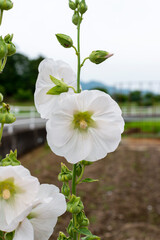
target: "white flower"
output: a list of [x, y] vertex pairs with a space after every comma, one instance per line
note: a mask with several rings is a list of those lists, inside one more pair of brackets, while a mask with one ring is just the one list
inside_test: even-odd
[[[0, 230], [3, 231], [12, 231], [18, 224], [26, 215], [30, 211], [32, 204], [33, 200], [35, 200], [35, 198], [39, 190], [39, 184], [38, 179], [30, 175], [30, 173], [27, 169], [22, 166], [2, 166], [4, 167], [0, 167]], [[17, 222], [14, 222], [15, 218], [18, 218]]]
[[13, 240], [48, 240], [49, 238], [52, 234], [57, 221], [58, 216], [62, 215], [66, 210], [66, 202], [65, 198], [63, 194], [59, 193], [59, 189], [56, 186], [47, 184], [44, 184], [40, 185], [40, 190], [37, 196], [36, 200], [33, 204], [32, 209], [30, 213], [27, 218], [24, 219], [18, 226], [15, 231], [15, 234]]
[[[55, 61], [52, 59], [45, 59], [40, 63], [39, 67], [39, 71], [38, 78], [36, 84], [36, 88], [34, 96], [35, 101], [35, 105], [42, 118], [48, 119], [50, 115], [50, 113], [53, 109], [53, 108], [57, 103], [57, 99], [60, 97], [57, 95], [53, 95], [47, 94], [48, 91], [55, 86], [55, 85], [50, 78], [50, 75], [59, 80], [63, 79], [65, 83], [75, 88], [76, 88], [76, 76], [75, 74], [68, 64], [62, 61]], [[70, 91], [73, 92], [72, 88]]]
[[57, 154], [66, 158], [68, 162], [72, 163], [76, 163], [82, 160], [93, 161], [99, 160], [107, 155], [107, 153], [112, 152], [116, 149], [121, 139], [121, 134], [124, 129], [124, 122], [121, 116], [121, 111], [119, 107], [115, 101], [107, 94], [103, 92], [97, 90], [87, 91], [87, 90], [78, 94], [68, 95], [62, 95], [58, 106], [52, 114], [51, 118], [48, 120], [46, 130], [47, 128], [47, 140], [49, 145], [53, 152]]

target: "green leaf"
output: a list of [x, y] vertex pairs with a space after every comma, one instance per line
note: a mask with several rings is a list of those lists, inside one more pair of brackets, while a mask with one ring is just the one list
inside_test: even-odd
[[50, 78], [55, 85], [60, 85], [61, 83], [61, 81], [50, 75]]
[[92, 233], [86, 228], [79, 228], [81, 229], [76, 229], [77, 232], [84, 235], [88, 236], [92, 236]]
[[87, 183], [92, 182], [100, 181], [98, 179], [86, 178], [81, 181], [82, 182], [89, 182]]

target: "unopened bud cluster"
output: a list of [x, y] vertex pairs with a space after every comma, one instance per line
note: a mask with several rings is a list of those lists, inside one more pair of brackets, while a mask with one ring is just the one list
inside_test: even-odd
[[74, 15], [73, 13], [72, 20], [73, 24], [77, 25], [81, 23], [80, 22], [82, 21], [82, 15], [86, 12], [88, 8], [86, 4], [85, 0], [74, 0], [76, 1], [69, 0], [69, 5], [70, 9], [74, 10]]
[[15, 54], [16, 50], [16, 48], [14, 44], [12, 43], [13, 35], [14, 34], [10, 35], [9, 34], [5, 36], [3, 40], [2, 36], [0, 36], [0, 59], [2, 59], [7, 56], [11, 56], [11, 55]]

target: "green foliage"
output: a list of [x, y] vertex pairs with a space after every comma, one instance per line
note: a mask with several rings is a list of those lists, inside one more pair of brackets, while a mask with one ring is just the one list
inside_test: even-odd
[[43, 60], [42, 56], [35, 59], [30, 60], [29, 58], [19, 53], [17, 53], [7, 59], [7, 63], [5, 69], [3, 70], [3, 74], [1, 74], [0, 79], [0, 83], [1, 83], [0, 87], [0, 91], [4, 94], [4, 88], [5, 90], [5, 94], [9, 97], [16, 97], [16, 99], [21, 100], [26, 100], [31, 98], [31, 93], [33, 99], [33, 95], [35, 88], [35, 84], [37, 79], [38, 71], [38, 67], [39, 63]]

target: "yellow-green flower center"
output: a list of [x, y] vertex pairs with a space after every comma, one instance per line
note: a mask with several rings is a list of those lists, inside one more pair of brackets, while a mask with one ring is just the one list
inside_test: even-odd
[[8, 200], [11, 196], [10, 190], [8, 189], [4, 189], [2, 193], [2, 197], [4, 200]]
[[90, 127], [95, 127], [95, 122], [92, 118], [93, 113], [88, 111], [84, 112], [76, 112], [73, 117], [73, 122], [72, 122], [75, 129], [79, 129], [81, 131], [85, 131]]
[[0, 182], [0, 199], [8, 200], [12, 197], [14, 196], [14, 195], [17, 191], [18, 190], [14, 183], [14, 178], [9, 178], [5, 180]]

